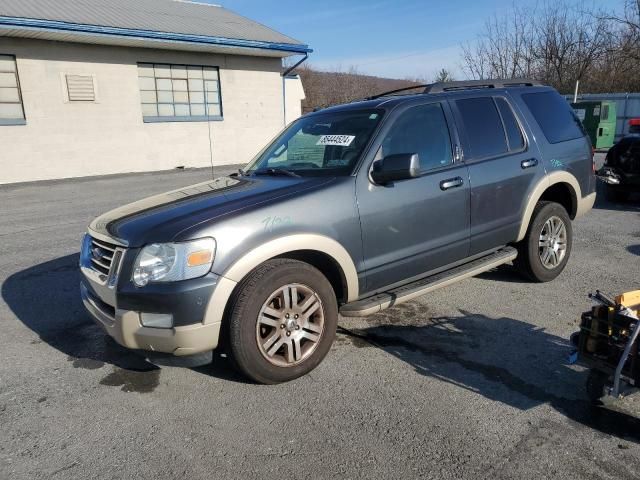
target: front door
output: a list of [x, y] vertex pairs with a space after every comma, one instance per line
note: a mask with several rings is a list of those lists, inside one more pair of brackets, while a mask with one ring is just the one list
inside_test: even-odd
[[373, 147], [376, 160], [392, 154], [418, 154], [421, 168], [421, 176], [382, 186], [374, 184], [369, 177], [373, 157], [359, 171], [357, 182], [357, 199], [361, 223], [365, 271], [362, 275], [366, 293], [381, 291], [389, 287], [466, 257], [469, 244], [469, 185], [466, 165], [455, 161], [453, 153], [456, 149], [457, 141], [448, 106], [440, 101], [410, 106], [392, 113]]

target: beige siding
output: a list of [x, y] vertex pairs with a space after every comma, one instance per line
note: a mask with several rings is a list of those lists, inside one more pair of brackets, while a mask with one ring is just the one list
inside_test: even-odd
[[[283, 127], [282, 79], [280, 75], [280, 59], [271, 58], [73, 44], [0, 37], [0, 53], [16, 55], [26, 117], [26, 126], [0, 126], [0, 183], [4, 183], [141, 171], [172, 169], [178, 166], [203, 167], [210, 165], [208, 122], [143, 123], [136, 62], [172, 63], [219, 66], [224, 120], [210, 122], [214, 165], [246, 162]], [[69, 102], [66, 93], [65, 74], [94, 76], [96, 102]], [[287, 107], [287, 119], [299, 115], [294, 104]]]
[[301, 103], [305, 98], [305, 94], [301, 80], [298, 76], [290, 76], [285, 79], [286, 117], [286, 124], [290, 123], [301, 115]]

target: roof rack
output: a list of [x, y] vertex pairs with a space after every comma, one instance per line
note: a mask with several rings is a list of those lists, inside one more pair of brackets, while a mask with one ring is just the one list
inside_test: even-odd
[[474, 80], [462, 81], [440, 82], [434, 83], [425, 87], [424, 93], [438, 93], [461, 90], [474, 89], [507, 88], [512, 87], [521, 87], [540, 86], [543, 84], [537, 80], [527, 79], [508, 79], [504, 80], [500, 79], [489, 79], [485, 80]]
[[422, 94], [440, 93], [452, 91], [472, 89], [506, 88], [513, 87], [517, 87], [540, 86], [544, 84], [536, 80], [528, 79], [488, 79], [486, 80], [474, 80], [443, 82], [439, 82], [428, 84], [415, 85], [383, 92], [366, 98], [364, 100], [372, 100], [386, 96], [406, 91], [423, 88]]
[[425, 93], [428, 88], [432, 86], [432, 84], [419, 84], [416, 85], [405, 87], [384, 92], [365, 98], [365, 100], [373, 100], [385, 96], [406, 91], [423, 88], [424, 90], [420, 93]]

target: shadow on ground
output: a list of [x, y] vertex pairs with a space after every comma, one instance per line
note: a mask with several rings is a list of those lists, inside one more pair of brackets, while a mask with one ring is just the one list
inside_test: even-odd
[[428, 307], [414, 303], [407, 303], [370, 317], [370, 327], [361, 329], [347, 329], [339, 326], [339, 341], [349, 341], [356, 347], [374, 347], [381, 348], [410, 365], [421, 375], [435, 378], [520, 410], [527, 410], [547, 403], [571, 420], [603, 433], [640, 444], [640, 418], [592, 404], [588, 401], [585, 390], [587, 372], [581, 372], [569, 365], [567, 360], [572, 349], [567, 340], [548, 333], [542, 328], [511, 318], [491, 318], [461, 310], [460, 316], [444, 317], [430, 317]]
[[[422, 375], [433, 377], [524, 411], [544, 403], [551, 405], [572, 420], [602, 432], [640, 443], [640, 420], [624, 414], [591, 406], [581, 391], [586, 376], [570, 368], [565, 362], [570, 349], [568, 342], [528, 323], [509, 318], [494, 319], [463, 311], [457, 317], [431, 318], [427, 307], [416, 303], [407, 303], [371, 317], [368, 328], [356, 331], [340, 328], [341, 338], [348, 338], [355, 347], [379, 347], [406, 362]], [[159, 369], [139, 355], [116, 344], [86, 314], [79, 298], [78, 255], [70, 255], [26, 269], [11, 276], [2, 284], [2, 297], [18, 318], [39, 336], [39, 340], [66, 354], [76, 368], [96, 369], [108, 364], [115, 368], [101, 380], [100, 384], [120, 387], [125, 391], [150, 392], [159, 384]], [[198, 367], [195, 371], [232, 381], [244, 381], [231, 367], [229, 359], [219, 359], [212, 366]], [[508, 268], [486, 274], [497, 281], [515, 281], [514, 273]]]
[[631, 195], [626, 199], [622, 201], [614, 201], [607, 198], [606, 186], [602, 181], [597, 181], [596, 189], [597, 193], [596, 200], [594, 206], [595, 209], [622, 211], [640, 212], [640, 192], [636, 194]]
[[79, 366], [87, 368], [99, 368], [103, 362], [123, 368], [135, 370], [147, 370], [152, 367], [140, 357], [121, 347], [114, 342], [93, 322], [85, 311], [80, 299], [79, 290], [80, 276], [78, 266], [78, 255], [74, 254], [49, 261], [24, 270], [9, 277], [2, 285], [2, 297], [17, 317], [43, 341], [72, 358]]
[[[118, 345], [90, 318], [81, 302], [79, 292], [80, 274], [78, 266], [79, 254], [74, 254], [52, 260], [26, 269], [10, 276], [2, 285], [2, 297], [18, 319], [39, 336], [39, 340], [33, 342], [44, 342], [66, 355], [75, 368], [97, 369], [107, 364], [114, 366], [113, 371], [101, 380], [100, 384], [121, 387], [123, 391], [151, 392], [159, 383], [159, 365], [178, 365], [176, 357], [159, 355], [153, 358], [153, 363], [146, 360], [144, 352], [136, 352]], [[216, 355], [212, 364], [191, 368], [199, 373], [239, 383], [248, 382], [233, 367], [230, 359]]]
[[476, 277], [486, 280], [507, 283], [521, 283], [527, 279], [510, 264], [506, 264], [497, 267], [486, 272], [481, 273]]

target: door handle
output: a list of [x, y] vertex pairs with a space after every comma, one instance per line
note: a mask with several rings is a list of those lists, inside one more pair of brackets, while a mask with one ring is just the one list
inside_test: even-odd
[[538, 162], [537, 159], [534, 158], [534, 159], [523, 160], [521, 163], [521, 168], [523, 169], [530, 168], [536, 166], [537, 166]]
[[457, 177], [445, 180], [444, 180], [440, 182], [440, 187], [442, 191], [449, 189], [459, 187], [463, 185], [463, 179], [460, 177]]

